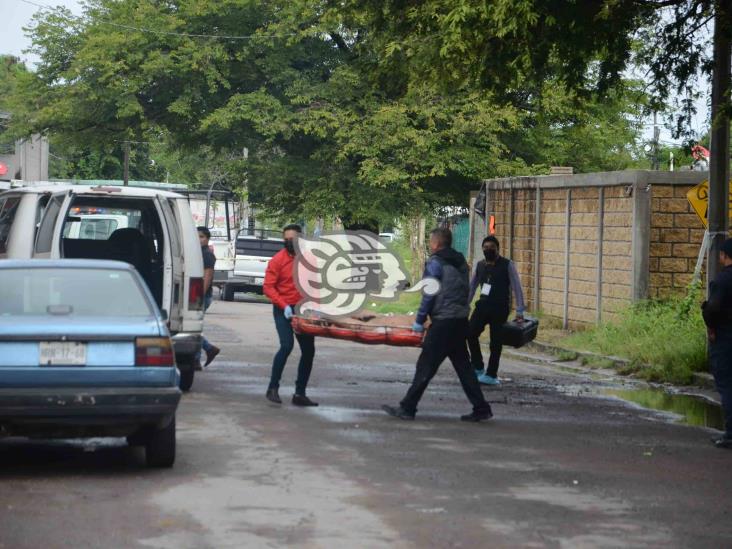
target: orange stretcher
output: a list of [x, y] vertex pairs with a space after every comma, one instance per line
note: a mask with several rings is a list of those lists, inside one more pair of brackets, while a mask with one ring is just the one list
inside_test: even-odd
[[345, 340], [374, 345], [379, 344], [395, 346], [421, 347], [425, 332], [414, 332], [411, 327], [414, 317], [391, 317], [370, 315], [358, 318], [352, 317], [341, 319], [294, 316], [291, 321], [293, 329], [296, 333]]

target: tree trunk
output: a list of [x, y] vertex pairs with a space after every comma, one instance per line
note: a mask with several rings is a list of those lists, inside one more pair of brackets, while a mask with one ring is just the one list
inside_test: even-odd
[[410, 246], [412, 259], [410, 273], [411, 278], [414, 284], [421, 279], [426, 259], [425, 237], [426, 223], [424, 218], [420, 216], [410, 220], [408, 224], [409, 228]]

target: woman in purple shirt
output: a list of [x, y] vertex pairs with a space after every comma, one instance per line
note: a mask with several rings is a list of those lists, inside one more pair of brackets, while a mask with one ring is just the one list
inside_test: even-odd
[[[469, 323], [468, 344], [472, 363], [480, 383], [488, 385], [500, 385], [497, 374], [502, 350], [501, 329], [508, 319], [511, 308], [511, 293], [515, 295], [517, 319], [522, 319], [525, 308], [523, 293], [518, 273], [512, 261], [499, 255], [499, 243], [495, 236], [487, 236], [482, 243], [482, 248], [485, 259], [476, 264], [471, 281], [469, 298], [471, 302], [477, 289], [480, 293]], [[479, 340], [487, 324], [490, 330], [490, 354], [487, 370], [483, 372], [485, 366]]]

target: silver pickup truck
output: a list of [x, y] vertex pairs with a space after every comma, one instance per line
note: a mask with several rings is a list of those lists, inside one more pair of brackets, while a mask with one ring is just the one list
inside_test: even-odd
[[270, 259], [284, 247], [280, 231], [271, 231], [259, 229], [254, 230], [245, 228], [238, 233], [235, 243], [234, 269], [227, 279], [221, 281], [223, 301], [233, 301], [236, 292], [250, 292], [262, 294], [264, 278], [267, 265]]

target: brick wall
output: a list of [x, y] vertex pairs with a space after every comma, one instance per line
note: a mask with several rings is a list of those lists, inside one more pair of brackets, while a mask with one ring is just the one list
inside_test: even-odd
[[[578, 327], [604, 320], [611, 320], [636, 297], [642, 297], [648, 288], [648, 297], [655, 298], [682, 291], [691, 279], [704, 229], [686, 199], [686, 192], [707, 175], [696, 172], [665, 172], [629, 171], [568, 176], [519, 177], [488, 181], [486, 214], [495, 217], [496, 236], [501, 240], [502, 253], [514, 260], [520, 274], [529, 309], [562, 319], [570, 326]], [[540, 196], [539, 239], [537, 243], [536, 210], [537, 192]], [[477, 226], [476, 245], [484, 237], [483, 227]], [[567, 201], [570, 195], [569, 232], [567, 236]]]
[[[569, 282], [567, 296], [567, 309], [570, 325], [589, 324], [597, 321], [598, 284], [601, 284], [602, 317], [612, 317], [631, 299], [631, 266], [630, 262], [633, 202], [620, 187], [604, 188], [604, 201], [602, 261], [602, 277], [598, 276], [599, 247], [600, 187], [572, 189], [571, 193], [569, 253]], [[489, 211], [495, 218], [496, 235], [501, 242], [503, 254], [514, 261], [520, 274], [527, 303], [532, 310], [540, 310], [547, 315], [563, 318], [565, 303], [565, 288], [567, 189], [541, 189], [540, 233], [538, 263], [535, 259], [536, 212], [536, 189], [519, 188], [513, 190], [513, 200], [509, 189], [492, 190], [489, 194]], [[539, 269], [539, 302], [534, 294], [534, 278], [537, 265]]]
[[686, 194], [693, 186], [652, 185], [652, 192], [650, 263], [650, 298], [662, 298], [682, 293], [691, 281], [704, 235], [704, 226], [689, 204]]
[[602, 285], [602, 320], [611, 320], [616, 318], [618, 312], [629, 304], [632, 298], [632, 259], [631, 255], [633, 216], [633, 201], [626, 191], [626, 187], [616, 187], [604, 187], [603, 246]]
[[541, 192], [541, 204], [539, 240], [539, 301], [531, 303], [533, 310], [540, 310], [548, 315], [560, 318], [563, 316], [565, 258], [564, 251], [566, 208], [566, 191], [562, 189], [550, 189]]

